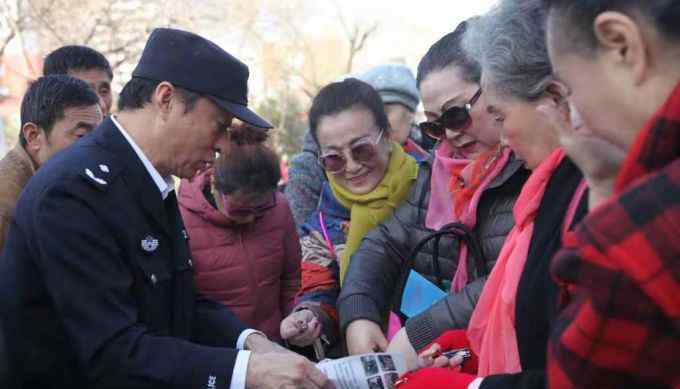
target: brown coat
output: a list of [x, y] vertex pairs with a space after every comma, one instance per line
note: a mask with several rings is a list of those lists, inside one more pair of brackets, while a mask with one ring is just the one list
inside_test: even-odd
[[22, 190], [29, 180], [35, 173], [35, 165], [29, 156], [21, 145], [17, 144], [14, 148], [7, 153], [0, 161], [0, 253], [4, 245], [6, 235], [8, 231], [12, 214], [19, 196]]

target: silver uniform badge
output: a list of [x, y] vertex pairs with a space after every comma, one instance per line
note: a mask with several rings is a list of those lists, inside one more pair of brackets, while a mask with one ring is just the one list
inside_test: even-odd
[[147, 236], [146, 238], [141, 241], [141, 245], [142, 249], [148, 252], [153, 252], [157, 249], [159, 245], [159, 241], [153, 237], [151, 236]]

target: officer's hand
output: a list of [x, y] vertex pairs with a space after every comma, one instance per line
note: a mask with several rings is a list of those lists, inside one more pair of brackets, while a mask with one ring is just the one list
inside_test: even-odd
[[348, 351], [350, 355], [362, 354], [376, 352], [382, 352], [386, 350], [388, 346], [388, 342], [378, 324], [368, 320], [362, 319], [351, 322], [346, 331], [346, 336]]
[[282, 339], [286, 340], [291, 344], [295, 346], [302, 347], [308, 346], [314, 342], [321, 334], [322, 326], [315, 314], [309, 308], [295, 312], [293, 312], [282, 321], [280, 327], [280, 334]]
[[335, 387], [331, 381], [307, 359], [299, 355], [291, 353], [286, 354], [276, 353], [269, 353], [263, 354], [251, 353], [246, 376], [246, 388], [251, 389], [295, 388], [316, 389], [334, 389]]

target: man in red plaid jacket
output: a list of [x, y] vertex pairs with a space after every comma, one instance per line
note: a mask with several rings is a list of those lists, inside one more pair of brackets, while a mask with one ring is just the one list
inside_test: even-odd
[[555, 323], [549, 349], [549, 383], [551, 388], [623, 388], [680, 387], [680, 0], [623, 1], [619, 0], [543, 0], [550, 3], [551, 10], [548, 22], [548, 42], [555, 71], [571, 92], [570, 101], [583, 119], [585, 127], [578, 129], [556, 126], [565, 150], [583, 171], [590, 186], [590, 213], [574, 232], [565, 236], [564, 248], [554, 259], [552, 269], [554, 277], [563, 288], [562, 312]]

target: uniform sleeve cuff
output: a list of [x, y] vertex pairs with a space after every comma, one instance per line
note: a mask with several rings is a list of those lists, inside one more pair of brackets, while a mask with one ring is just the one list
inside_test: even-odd
[[[230, 385], [229, 389], [245, 389], [246, 384], [246, 380], [248, 365], [251, 353], [250, 351], [243, 350], [238, 352], [237, 357], [235, 362]], [[253, 330], [247, 330], [242, 333], [249, 331], [258, 332]]]
[[239, 350], [245, 350], [245, 344], [247, 337], [255, 333], [259, 334], [266, 338], [267, 338], [265, 334], [260, 331], [258, 331], [254, 329], [245, 329], [239, 336], [237, 340], [236, 347]]

